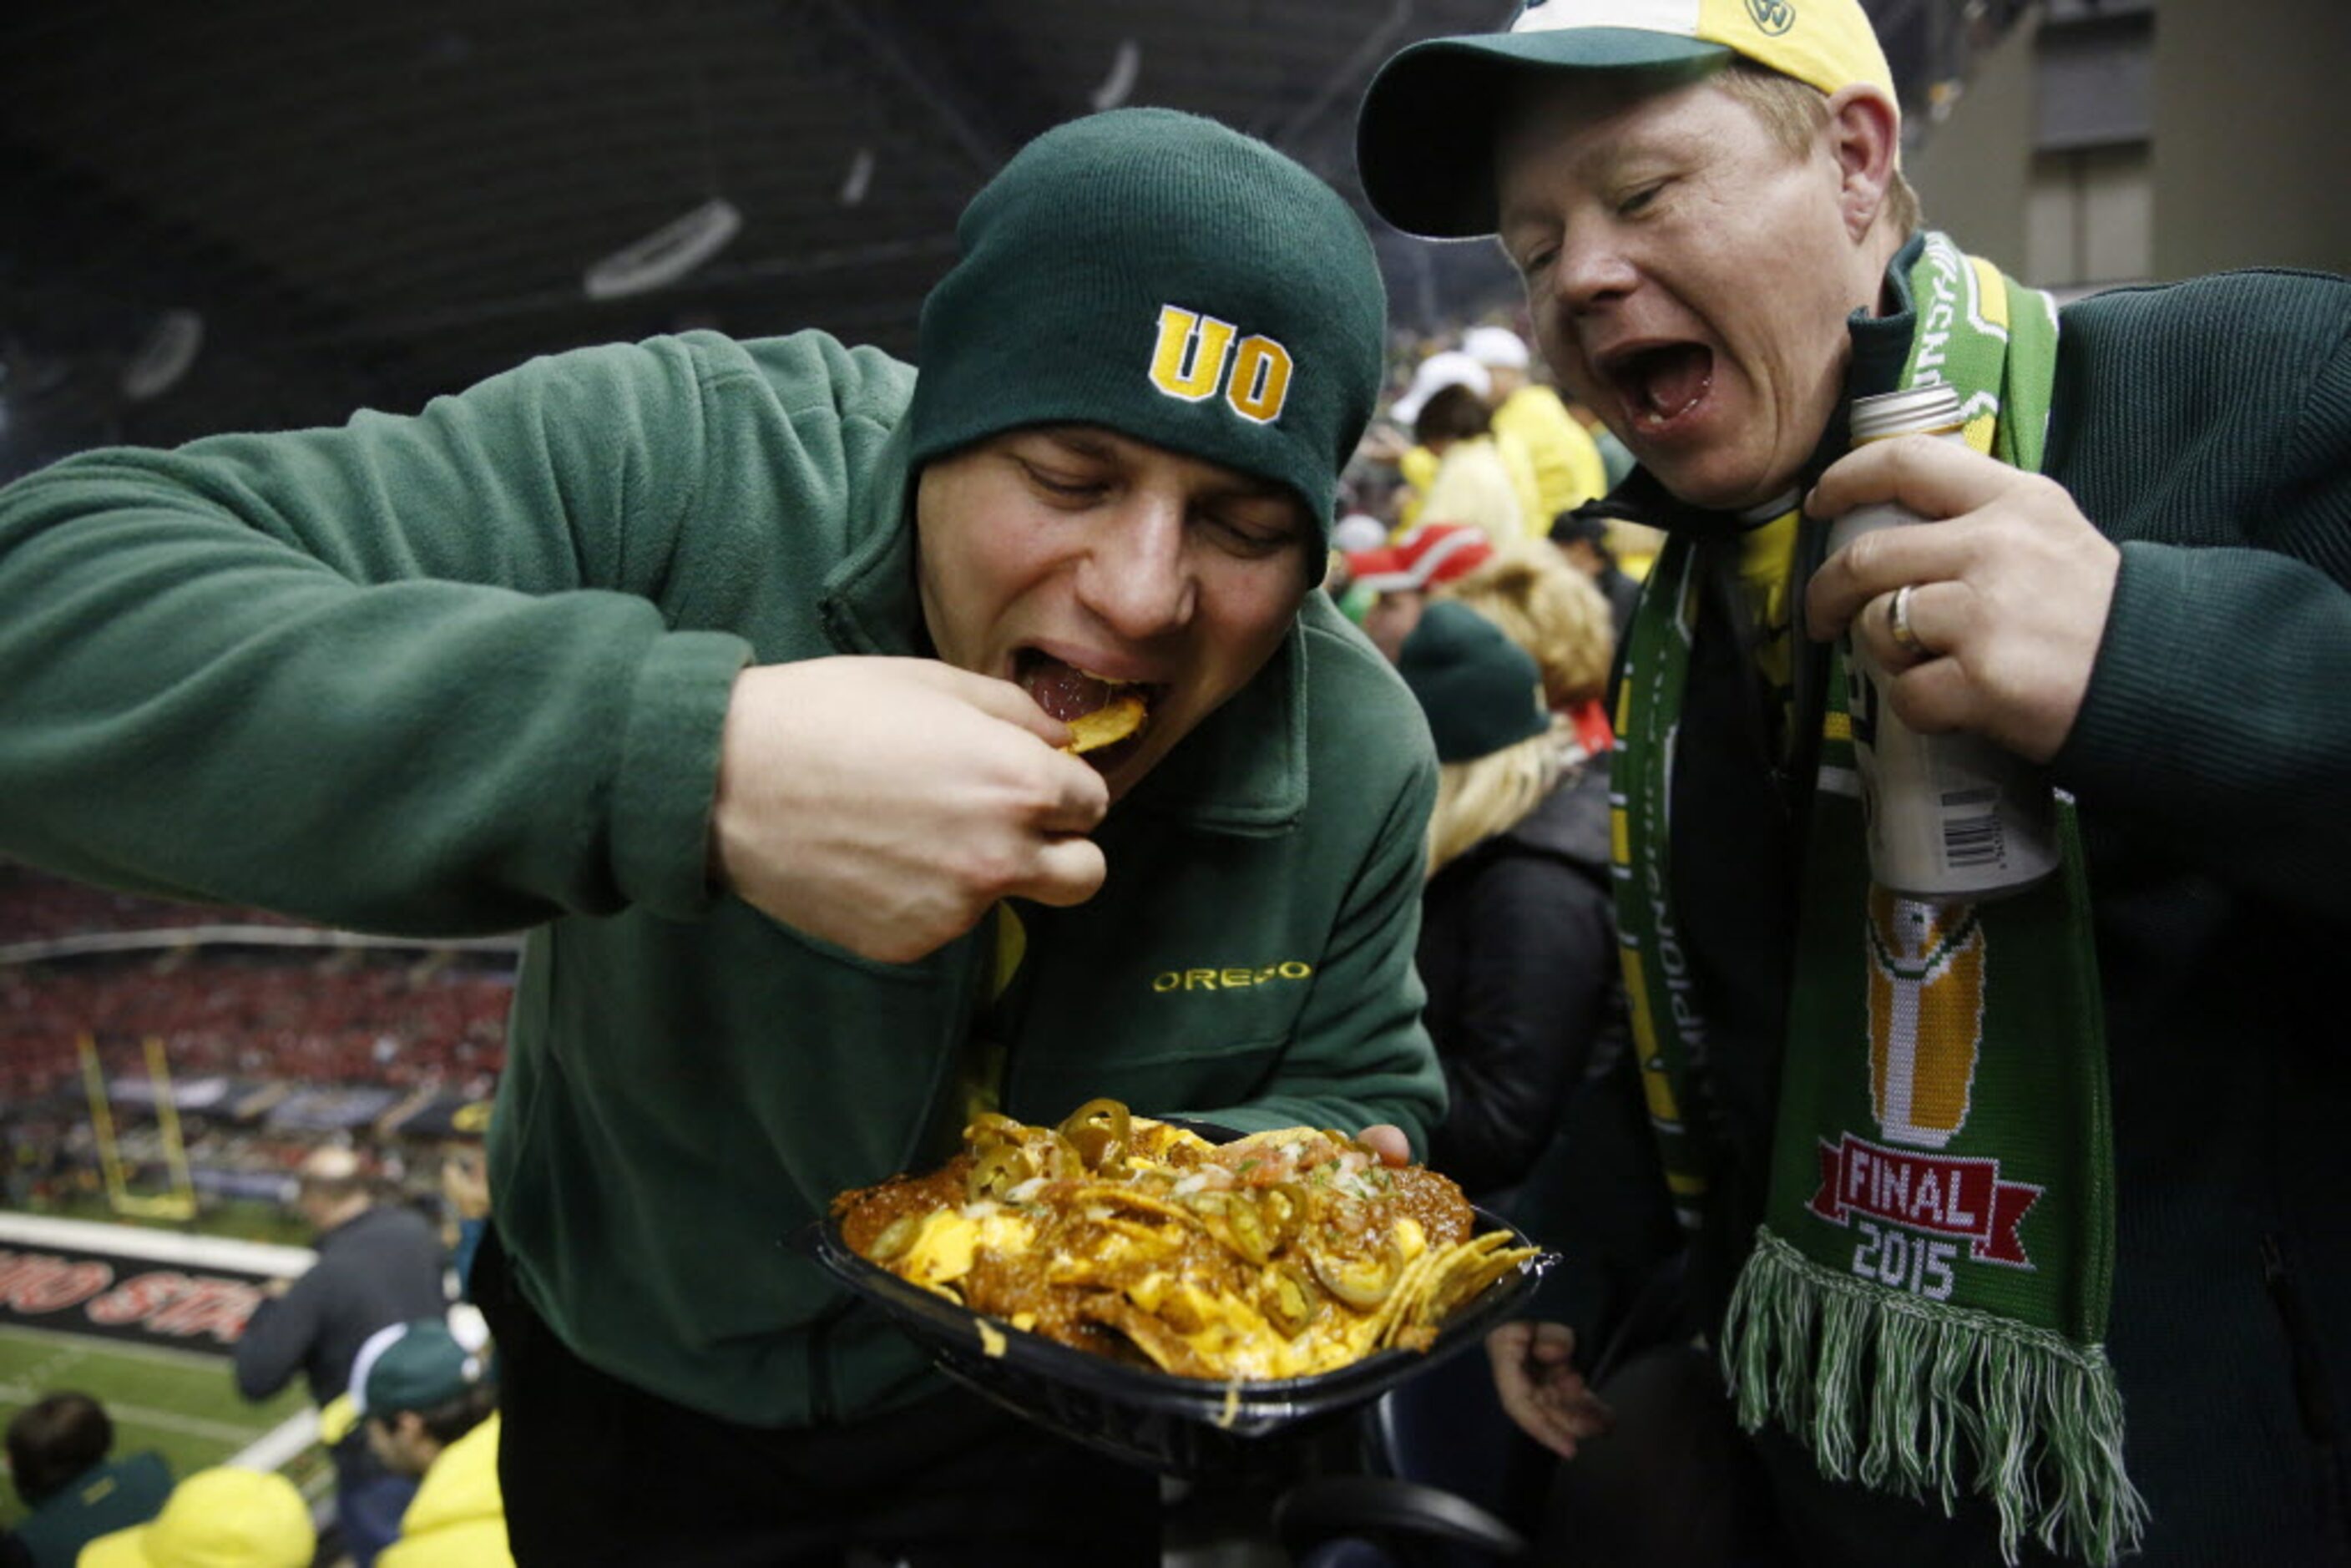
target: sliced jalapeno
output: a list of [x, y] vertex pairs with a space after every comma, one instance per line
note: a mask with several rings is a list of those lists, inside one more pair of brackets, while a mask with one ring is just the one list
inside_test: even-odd
[[1279, 1238], [1275, 1228], [1270, 1224], [1259, 1204], [1244, 1193], [1233, 1193], [1223, 1207], [1224, 1238], [1233, 1250], [1253, 1265], [1262, 1266], [1270, 1260]]
[[1259, 1301], [1265, 1318], [1285, 1337], [1294, 1337], [1307, 1327], [1313, 1315], [1313, 1293], [1310, 1283], [1294, 1265], [1283, 1264], [1270, 1271]]
[[977, 1155], [966, 1182], [967, 1200], [995, 1199], [1002, 1202], [1012, 1189], [1037, 1174], [1035, 1163], [1025, 1151], [1010, 1144], [992, 1144]]
[[1060, 1124], [1059, 1131], [1071, 1140], [1088, 1170], [1102, 1170], [1123, 1162], [1131, 1147], [1131, 1113], [1123, 1103], [1109, 1098], [1099, 1098], [1087, 1103]]
[[1048, 1134], [1044, 1151], [1047, 1176], [1056, 1180], [1075, 1180], [1087, 1174], [1088, 1168], [1078, 1148], [1065, 1134], [1056, 1130]]
[[1258, 1205], [1274, 1233], [1277, 1247], [1301, 1228], [1310, 1210], [1306, 1190], [1297, 1183], [1285, 1181], [1259, 1189], [1257, 1194]]
[[1019, 1144], [1027, 1134], [1029, 1129], [1015, 1118], [998, 1112], [984, 1111], [976, 1114], [964, 1130], [963, 1138], [967, 1144], [977, 1148], [994, 1142]]
[[1393, 1291], [1403, 1270], [1403, 1256], [1392, 1239], [1387, 1239], [1374, 1256], [1361, 1260], [1348, 1259], [1320, 1251], [1309, 1251], [1309, 1261], [1316, 1277], [1332, 1294], [1349, 1306], [1367, 1311], [1380, 1306]]

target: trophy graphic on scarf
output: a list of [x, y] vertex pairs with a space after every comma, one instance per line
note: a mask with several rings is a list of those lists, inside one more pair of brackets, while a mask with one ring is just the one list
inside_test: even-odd
[[1910, 900], [1873, 885], [1868, 894], [1868, 1014], [1872, 1103], [1876, 1118], [1887, 1139], [1916, 1147], [1944, 1147], [1965, 1122], [1982, 1039], [1985, 942], [1972, 904]]

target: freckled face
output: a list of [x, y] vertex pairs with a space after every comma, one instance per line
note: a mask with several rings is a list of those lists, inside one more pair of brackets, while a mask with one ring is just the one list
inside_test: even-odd
[[958, 667], [1039, 687], [1071, 672], [1135, 685], [1150, 705], [1142, 735], [1089, 758], [1102, 768], [1114, 800], [1134, 786], [1176, 744], [1246, 685], [1281, 644], [1305, 594], [1311, 539], [1302, 502], [1287, 487], [1089, 425], [1029, 427], [993, 437], [925, 465], [917, 486], [918, 585], [925, 619], [939, 657]]
[[1850, 347], [1845, 318], [1876, 300], [1880, 264], [1847, 224], [1840, 164], [1824, 131], [1801, 157], [1786, 150], [1750, 106], [1711, 78], [1662, 92], [1533, 89], [1516, 105], [1496, 153], [1501, 244], [1524, 280], [1538, 340], [1563, 384], [1598, 413], [1667, 489], [1698, 506], [1733, 510], [1771, 501], [1794, 485], [1835, 406]]

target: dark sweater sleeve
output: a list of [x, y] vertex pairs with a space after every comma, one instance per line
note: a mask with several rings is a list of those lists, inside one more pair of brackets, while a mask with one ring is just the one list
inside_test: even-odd
[[1601, 892], [1583, 873], [1546, 856], [1506, 854], [1476, 867], [1459, 923], [1467, 939], [1456, 1016], [1430, 1020], [1451, 1103], [1431, 1144], [1432, 1163], [1474, 1194], [1512, 1186], [1522, 1179], [1559, 1127], [1565, 1096], [1582, 1078], [1604, 1009], [1614, 951], [1608, 909]]
[[2080, 716], [2056, 760], [2057, 776], [2085, 801], [2219, 882], [2339, 919], [2351, 911], [2351, 321], [2346, 291], [2322, 292], [2334, 308], [2303, 333], [2303, 354], [2273, 373], [2292, 378], [2287, 396], [2273, 402], [2255, 438], [2240, 430], [2234, 451], [2205, 455], [2250, 476], [2229, 498], [2238, 515], [2199, 519], [2201, 536], [2244, 541], [2226, 547], [2175, 541], [2181, 524], [2125, 541], [2112, 612]]
[[319, 1282], [315, 1270], [295, 1282], [283, 1297], [264, 1301], [247, 1320], [234, 1351], [234, 1369], [238, 1390], [246, 1399], [257, 1402], [270, 1397], [285, 1387], [300, 1369], [318, 1335], [320, 1323]]

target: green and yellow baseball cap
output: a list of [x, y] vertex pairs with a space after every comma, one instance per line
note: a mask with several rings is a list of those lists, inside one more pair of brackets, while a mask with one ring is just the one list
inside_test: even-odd
[[1666, 84], [1697, 78], [1740, 56], [1832, 94], [1852, 84], [1873, 86], [1899, 107], [1886, 56], [1858, 0], [1526, 0], [1506, 31], [1431, 39], [1405, 47], [1383, 65], [1367, 91], [1357, 120], [1357, 161], [1365, 193], [1376, 212], [1404, 232], [1434, 238], [1470, 237], [1495, 231], [1494, 150], [1499, 118], [1516, 82], [1569, 72], [1648, 73]]

